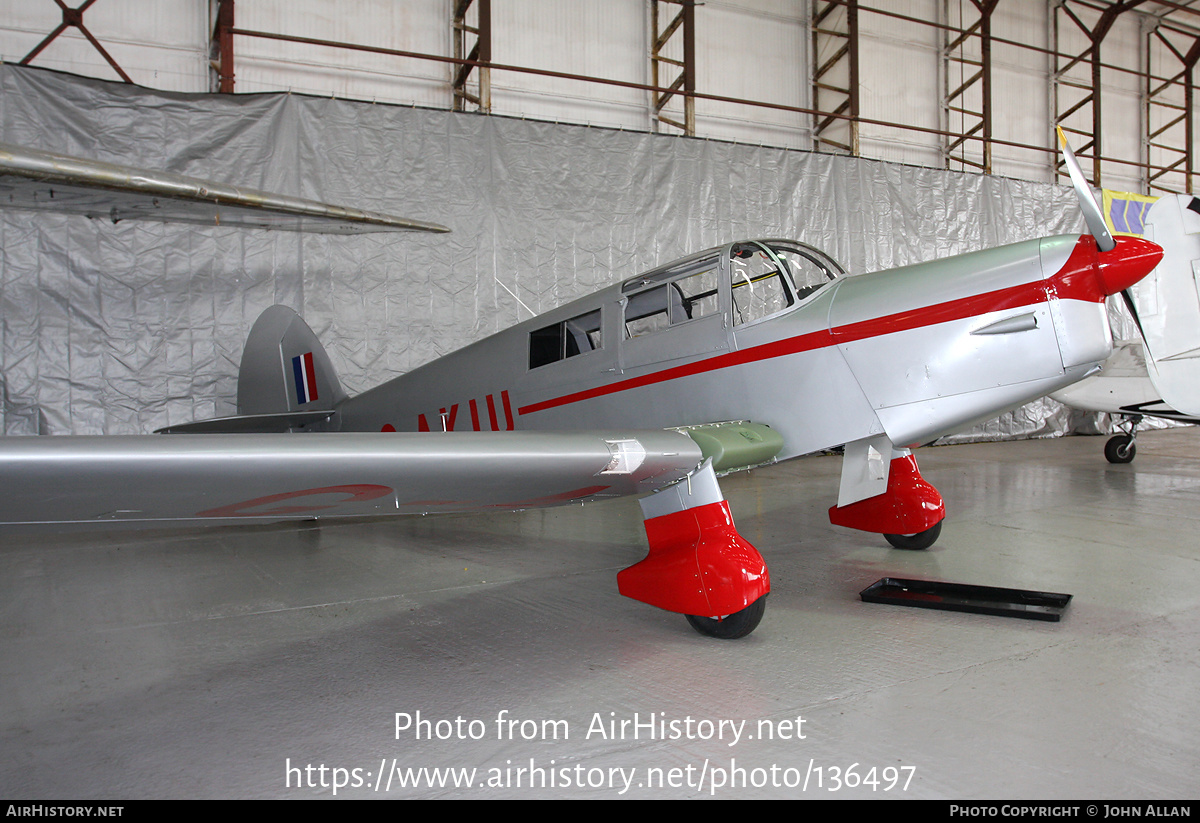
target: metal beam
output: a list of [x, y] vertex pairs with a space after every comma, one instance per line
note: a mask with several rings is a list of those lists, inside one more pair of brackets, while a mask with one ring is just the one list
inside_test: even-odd
[[490, 81], [492, 52], [491, 0], [457, 0], [453, 9], [452, 32], [455, 59], [460, 61], [452, 79], [453, 109], [457, 111], [476, 111], [489, 114], [491, 107]]
[[[947, 135], [943, 141], [943, 160], [947, 169], [971, 169], [990, 174], [992, 170], [992, 52], [991, 17], [1000, 0], [969, 0], [975, 13], [965, 4], [943, 0], [943, 12], [947, 25], [943, 32], [942, 58], [943, 80], [943, 126], [950, 131], [958, 131], [958, 135]], [[956, 27], [950, 19], [956, 10], [959, 18]], [[970, 140], [977, 135], [981, 140]]]
[[812, 106], [820, 112], [829, 112], [827, 116], [815, 116], [813, 122], [813, 150], [845, 152], [856, 156], [860, 154], [859, 51], [858, 0], [811, 0], [810, 23], [812, 42]]
[[122, 79], [125, 83], [133, 83], [131, 79], [121, 68], [107, 51], [87, 28], [83, 21], [83, 14], [97, 0], [87, 0], [77, 8], [70, 8], [61, 0], [54, 0], [62, 12], [62, 22], [20, 61], [18, 65], [29, 65], [33, 59], [61, 34], [69, 28], [77, 28], [81, 33]]
[[[1161, 25], [1159, 20], [1146, 28], [1144, 104], [1144, 173], [1148, 194], [1191, 192], [1196, 172], [1195, 141], [1194, 79], [1196, 65], [1200, 58], [1200, 35], [1186, 37]], [[1152, 68], [1156, 62], [1161, 66], [1178, 65], [1180, 69], [1164, 81], [1153, 78]]]
[[[1098, 187], [1102, 186], [1102, 158], [1103, 132], [1101, 86], [1102, 69], [1101, 48], [1103, 41], [1120, 15], [1141, 5], [1146, 0], [1118, 0], [1107, 5], [1081, 0], [1058, 0], [1053, 16], [1055, 67], [1053, 82], [1055, 125], [1076, 133], [1087, 133], [1082, 127], [1069, 128], [1067, 122], [1071, 116], [1086, 109], [1090, 114], [1092, 184]], [[1089, 44], [1083, 51], [1070, 56], [1063, 53], [1061, 43], [1065, 37], [1063, 21], [1067, 21], [1087, 37]], [[1072, 96], [1070, 92], [1062, 93], [1066, 88], [1085, 92], [1068, 106], [1065, 99]], [[1089, 68], [1086, 76], [1070, 73], [1085, 62]], [[1060, 157], [1056, 165], [1059, 176], [1067, 176], [1065, 166]], [[1090, 25], [1081, 16], [1092, 17], [1098, 11], [1098, 15]], [[1082, 146], [1079, 151], [1087, 150], [1088, 146]]]
[[[695, 0], [652, 0], [651, 11], [651, 61], [653, 93], [653, 115], [656, 128], [666, 124], [686, 136], [695, 136]], [[679, 70], [668, 84], [661, 81], [668, 65]]]
[[212, 34], [210, 40], [210, 85], [212, 91], [220, 93], [233, 93], [235, 88], [233, 37], [233, 30], [235, 25], [234, 12], [234, 0], [215, 0], [216, 8], [213, 18]]

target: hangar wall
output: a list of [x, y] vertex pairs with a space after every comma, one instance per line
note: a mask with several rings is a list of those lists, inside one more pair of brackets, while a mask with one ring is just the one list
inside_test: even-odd
[[[207, 61], [209, 14], [208, 3], [195, 0], [156, 0], [152, 3], [133, 3], [102, 0], [89, 6], [82, 19], [87, 27], [113, 58], [138, 84], [171, 91], [203, 92], [209, 90]], [[62, 8], [52, 0], [0, 3], [0, 60], [14, 63], [21, 60], [63, 22]], [[87, 76], [116, 80], [120, 77], [77, 28], [69, 28], [47, 46], [38, 56], [34, 65]], [[77, 9], [82, 3], [70, 2]]]
[[[859, 45], [861, 112], [869, 120], [903, 123], [927, 129], [966, 129], [944, 99], [974, 68], [943, 61], [947, 34], [930, 23], [969, 25], [974, 6], [964, 0], [891, 0], [861, 5]], [[707, 0], [696, 8], [697, 89], [705, 93], [805, 108], [813, 106], [811, 4], [797, 0]], [[504, 0], [493, 12], [493, 62], [650, 84], [650, 0]], [[1055, 181], [1053, 82], [1059, 70], [1048, 52], [1055, 46], [1053, 0], [1002, 0], [993, 13], [993, 169], [998, 174], [1046, 182]], [[290, 92], [450, 109], [452, 64], [239, 36], [234, 47], [237, 92]], [[214, 17], [211, 0], [157, 0], [152, 4], [106, 1], [88, 7], [84, 22], [137, 84], [168, 91], [202, 92], [210, 89], [209, 45]], [[237, 0], [237, 28], [452, 56], [452, 0], [355, 0], [333, 4], [322, 0]], [[492, 72], [492, 112], [506, 116], [646, 131], [655, 129], [649, 91], [499, 70]], [[1132, 161], [1143, 158], [1146, 112], [1139, 72], [1145, 67], [1147, 17], [1142, 8], [1119, 16], [1104, 41], [1103, 95], [1105, 156]], [[701, 99], [696, 102], [697, 136], [806, 150], [812, 147], [812, 118], [808, 114]], [[61, 10], [52, 0], [34, 0], [0, 6], [0, 60], [19, 61], [61, 21]], [[864, 157], [945, 168], [940, 135], [864, 122], [860, 147]], [[34, 65], [108, 79], [118, 76], [78, 31], [70, 28], [36, 58]], [[1108, 188], [1143, 191], [1143, 172], [1137, 164], [1106, 163], [1104, 183]], [[1088, 46], [1085, 34], [1065, 24], [1058, 47], [1076, 55]], [[1088, 106], [1069, 118], [1068, 124], [1090, 133]], [[1067, 81], [1089, 76], [1086, 61], [1061, 75]], [[1169, 61], [1151, 68], [1162, 78], [1176, 74], [1179, 67]], [[1030, 150], [1006, 143], [1040, 146], [1049, 151]]]
[[[0, 210], [0, 372], [4, 434], [123, 434], [234, 412], [237, 367], [248, 327], [266, 306], [282, 302], [304, 315], [325, 343], [348, 391], [363, 390], [528, 316], [575, 297], [690, 252], [744, 237], [793, 237], [825, 248], [855, 274], [1044, 235], [1083, 230], [1072, 191], [1049, 185], [767, 147], [283, 94], [188, 96], [7, 65], [0, 67], [0, 141], [219, 180], [439, 222], [452, 227], [453, 234], [343, 237], [186, 226], [110, 224], [51, 214]], [[988, 427], [983, 436], [1027, 435], [1062, 426], [1049, 404], [1038, 404]]]

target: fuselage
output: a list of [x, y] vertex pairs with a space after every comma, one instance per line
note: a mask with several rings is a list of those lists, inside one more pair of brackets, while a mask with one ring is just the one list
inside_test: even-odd
[[748, 241], [711, 249], [616, 284], [505, 330], [339, 404], [334, 425], [339, 429], [372, 431], [663, 428], [730, 420], [749, 420], [776, 428], [785, 441], [780, 460], [884, 432], [897, 446], [923, 442], [1049, 393], [1086, 375], [1108, 356], [1112, 343], [1103, 303], [1106, 292], [1096, 285], [1097, 255], [1091, 237], [1066, 236], [1041, 239], [866, 275], [843, 277], [839, 266], [816, 248], [785, 240]]

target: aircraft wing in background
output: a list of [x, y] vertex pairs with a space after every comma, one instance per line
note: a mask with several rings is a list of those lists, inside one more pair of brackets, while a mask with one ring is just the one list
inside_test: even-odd
[[1147, 363], [1143, 340], [1130, 340], [1115, 343], [1113, 353], [1105, 362], [1100, 373], [1053, 393], [1051, 397], [1065, 404], [1082, 410], [1129, 416], [1141, 415], [1189, 423], [1200, 422], [1195, 414], [1178, 410], [1166, 402], [1151, 377]]
[[1150, 378], [1164, 401], [1174, 408], [1191, 415], [1200, 415], [1200, 198], [1190, 195], [1170, 195], [1162, 198], [1149, 208], [1146, 218], [1146, 237], [1159, 244], [1164, 250], [1163, 260], [1149, 278], [1131, 288], [1136, 319], [1146, 345]]
[[1122, 295], [1143, 339], [1119, 342], [1099, 373], [1051, 394], [1052, 398], [1075, 408], [1118, 415], [1117, 426], [1125, 431], [1108, 439], [1104, 454], [1111, 463], [1130, 463], [1136, 455], [1136, 432], [1144, 416], [1186, 423], [1200, 422], [1200, 198], [1190, 195], [1167, 195], [1150, 203], [1151, 198], [1110, 192], [1105, 198], [1115, 205], [1109, 210], [1115, 226], [1128, 235], [1142, 234], [1162, 247], [1163, 257], [1151, 274], [1125, 291]]
[[396, 231], [449, 232], [445, 226], [380, 213], [339, 206], [180, 175], [129, 167], [0, 143], [0, 207], [53, 210], [116, 222], [129, 219], [339, 234]]

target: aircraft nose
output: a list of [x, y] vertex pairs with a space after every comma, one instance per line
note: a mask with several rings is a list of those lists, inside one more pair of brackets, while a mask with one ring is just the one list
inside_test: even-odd
[[1117, 236], [1115, 248], [1099, 254], [1097, 264], [1097, 278], [1104, 295], [1113, 295], [1126, 289], [1138, 282], [1155, 268], [1163, 257], [1163, 249], [1155, 243], [1139, 237]]

